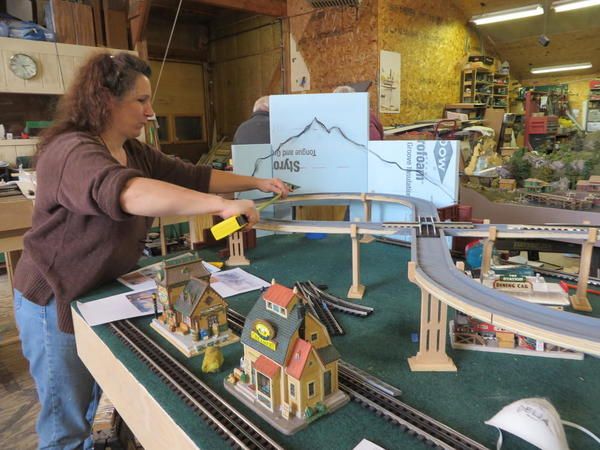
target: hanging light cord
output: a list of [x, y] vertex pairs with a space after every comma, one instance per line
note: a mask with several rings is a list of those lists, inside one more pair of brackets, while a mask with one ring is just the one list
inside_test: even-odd
[[172, 25], [169, 37], [167, 44], [161, 64], [156, 84], [152, 98], [152, 104], [154, 104], [164, 67], [166, 59], [167, 58], [175, 28], [177, 23], [178, 17], [182, 6], [183, 0], [179, 0], [179, 2], [175, 17]]

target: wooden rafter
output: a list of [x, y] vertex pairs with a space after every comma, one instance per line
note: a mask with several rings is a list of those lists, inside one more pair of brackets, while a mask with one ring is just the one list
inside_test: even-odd
[[146, 32], [152, 0], [130, 0], [129, 10], [130, 14], [129, 17], [130, 23], [131, 41], [134, 47], [135, 47], [137, 43], [146, 39]]
[[254, 13], [264, 15], [278, 17], [285, 16], [287, 8], [285, 0], [191, 0], [191, 2], [214, 6], [230, 9], [232, 9]]

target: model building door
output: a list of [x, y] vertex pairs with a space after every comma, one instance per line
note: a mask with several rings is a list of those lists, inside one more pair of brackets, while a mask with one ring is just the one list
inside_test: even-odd
[[331, 371], [326, 371], [324, 374], [324, 397], [326, 397], [331, 394]]
[[216, 315], [212, 315], [207, 318], [209, 330], [210, 329], [211, 330], [213, 335], [217, 335], [218, 333], [218, 317]]

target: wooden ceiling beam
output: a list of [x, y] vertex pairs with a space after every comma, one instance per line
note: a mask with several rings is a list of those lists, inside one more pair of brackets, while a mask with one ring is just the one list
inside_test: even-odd
[[151, 0], [129, 0], [129, 14], [131, 41], [135, 48], [137, 43], [145, 40], [148, 21], [150, 12]]
[[263, 15], [278, 17], [285, 16], [287, 9], [285, 0], [191, 0], [191, 2], [224, 8], [238, 10]]

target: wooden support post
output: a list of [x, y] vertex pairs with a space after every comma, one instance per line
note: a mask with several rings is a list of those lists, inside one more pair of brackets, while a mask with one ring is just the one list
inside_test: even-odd
[[570, 299], [573, 309], [581, 311], [592, 311], [592, 307], [587, 297], [587, 288], [591, 261], [594, 245], [598, 237], [598, 228], [590, 228], [588, 234], [587, 240], [582, 243], [582, 247], [577, 288], [575, 295], [570, 296]]
[[[419, 341], [419, 350], [416, 356], [408, 358], [409, 367], [411, 371], [423, 371], [454, 372], [458, 370], [452, 359], [445, 353], [447, 326], [447, 305], [436, 298], [422, 288], [421, 293], [421, 319]], [[409, 279], [414, 282], [414, 273], [416, 269], [416, 263], [411, 261], [409, 264]]]
[[483, 245], [482, 260], [481, 262], [480, 279], [483, 283], [484, 276], [489, 272], [491, 264], [493, 250], [497, 234], [497, 230], [495, 226], [489, 226], [489, 234]]
[[352, 284], [347, 295], [348, 298], [360, 299], [364, 296], [365, 286], [360, 283], [360, 243], [359, 243], [357, 230], [358, 228], [356, 224], [351, 224], [351, 231], [350, 235], [352, 243]]
[[[371, 211], [372, 205], [371, 201], [366, 199], [366, 194], [362, 192], [361, 196], [361, 200], [363, 204], [364, 218], [364, 222], [371, 222]], [[367, 244], [373, 242], [376, 238], [372, 235], [363, 235], [359, 243]]]
[[249, 265], [250, 261], [245, 257], [244, 250], [243, 233], [242, 231], [238, 231], [229, 236], [228, 239], [230, 253], [230, 257], [226, 260], [225, 264], [228, 266], [236, 266]]
[[5, 253], [5, 261], [7, 273], [8, 274], [9, 286], [11, 290], [11, 296], [12, 292], [14, 277], [14, 271], [23, 251], [21, 250], [14, 250]]

